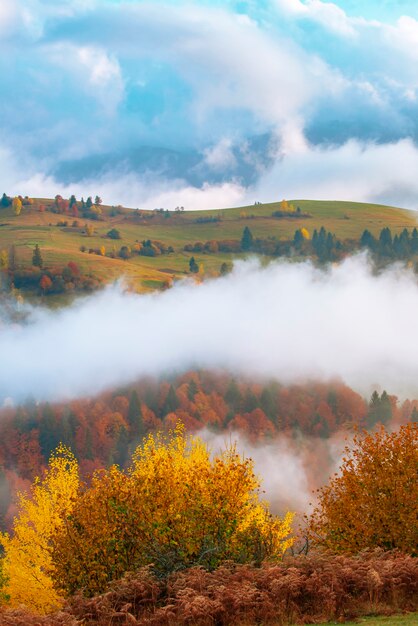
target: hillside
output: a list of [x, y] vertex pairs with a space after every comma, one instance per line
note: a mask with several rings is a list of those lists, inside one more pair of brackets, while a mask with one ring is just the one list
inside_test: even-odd
[[[310, 233], [323, 227], [342, 240], [359, 239], [365, 228], [377, 237], [382, 228], [388, 226], [393, 234], [400, 233], [404, 228], [413, 229], [417, 224], [415, 212], [387, 206], [346, 202], [297, 200], [291, 201], [294, 207], [300, 207], [299, 215], [272, 217], [273, 212], [280, 211], [280, 203], [260, 204], [244, 207], [206, 211], [154, 211], [134, 210], [121, 207], [100, 206], [99, 214], [90, 219], [68, 207], [68, 201], [63, 200], [59, 208], [52, 199], [34, 199], [30, 205], [24, 204], [20, 214], [16, 215], [11, 205], [0, 209], [0, 252], [14, 246], [14, 266], [20, 269], [31, 268], [33, 249], [37, 243], [41, 248], [44, 268], [62, 268], [70, 261], [76, 262], [82, 272], [107, 282], [124, 274], [138, 291], [145, 291], [166, 286], [173, 278], [188, 273], [190, 257], [194, 256], [202, 274], [209, 276], [219, 275], [221, 264], [243, 256], [241, 252], [226, 252], [184, 251], [184, 245], [217, 240], [241, 240], [243, 229], [248, 226], [255, 239], [291, 241], [297, 229], [306, 228]], [[155, 256], [133, 255], [126, 259], [119, 258], [119, 250], [123, 245], [133, 249], [145, 240], [159, 241], [172, 252]], [[120, 239], [112, 240], [106, 235], [112, 228], [120, 232]], [[87, 236], [86, 229], [89, 225], [93, 231]]]

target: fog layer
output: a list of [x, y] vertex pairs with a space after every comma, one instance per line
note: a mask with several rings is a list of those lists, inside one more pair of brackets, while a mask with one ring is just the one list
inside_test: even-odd
[[358, 391], [368, 394], [376, 386], [401, 395], [418, 393], [418, 283], [412, 271], [394, 267], [375, 277], [366, 258], [360, 255], [324, 272], [307, 263], [274, 262], [263, 268], [255, 261], [237, 263], [231, 275], [198, 285], [186, 281], [163, 293], [144, 295], [126, 293], [121, 285], [112, 286], [65, 309], [53, 312], [39, 308], [31, 309], [26, 324], [14, 325], [6, 322], [0, 329], [0, 352], [2, 359], [0, 374], [0, 399], [12, 398], [16, 403], [30, 396], [40, 400], [57, 400], [94, 394], [106, 388], [128, 383], [144, 375], [158, 375], [190, 368], [223, 368], [235, 374], [274, 378], [286, 383], [311, 379], [325, 380], [337, 377]]

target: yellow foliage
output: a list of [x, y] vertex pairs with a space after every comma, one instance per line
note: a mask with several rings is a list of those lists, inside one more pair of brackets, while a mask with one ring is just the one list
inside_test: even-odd
[[13, 200], [12, 204], [15, 215], [20, 215], [22, 208], [22, 202], [19, 197], [15, 197]]
[[79, 485], [78, 468], [77, 462], [71, 452], [63, 446], [59, 446], [50, 459], [48, 468], [42, 480], [36, 479], [29, 494], [20, 494], [18, 504], [19, 512], [14, 521], [12, 535], [4, 534], [0, 535], [0, 542], [4, 550], [3, 570], [7, 583], [5, 591], [9, 596], [11, 606], [16, 607], [24, 603], [33, 612], [46, 613], [60, 606], [62, 599], [54, 588], [53, 579], [54, 570], [51, 557], [52, 539], [63, 524], [63, 519], [70, 514], [75, 500]]
[[280, 210], [283, 212], [288, 212], [289, 210], [289, 205], [287, 200], [283, 199], [280, 204]]
[[290, 538], [292, 515], [288, 514], [283, 520], [270, 516], [266, 503], [259, 501], [259, 482], [253, 471], [253, 461], [239, 457], [233, 445], [213, 460], [205, 443], [198, 438], [185, 436], [183, 425], [178, 425], [176, 429], [168, 434], [150, 435], [142, 446], [135, 451], [131, 469], [126, 473], [115, 467], [95, 474], [91, 487], [78, 500], [70, 521], [60, 529], [54, 553], [57, 581], [68, 594], [82, 588], [90, 595], [102, 591], [110, 580], [121, 577], [125, 572], [152, 563], [158, 572], [165, 574], [180, 568], [199, 564], [212, 569], [227, 559], [242, 562], [260, 561], [265, 558], [279, 558], [292, 542]]
[[300, 232], [305, 240], [309, 240], [310, 239], [310, 235], [309, 231], [305, 228], [301, 228]]
[[103, 244], [100, 248], [100, 252], [101, 256], [105, 256], [106, 252], [105, 246]]
[[0, 251], [0, 269], [8, 269], [9, 263], [9, 256], [8, 251], [3, 249], [3, 250]]

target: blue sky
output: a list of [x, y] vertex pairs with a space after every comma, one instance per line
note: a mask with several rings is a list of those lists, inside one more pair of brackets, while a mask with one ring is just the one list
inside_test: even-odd
[[100, 194], [109, 203], [122, 203], [134, 207], [205, 208], [279, 199], [283, 197], [334, 198], [384, 202], [418, 209], [418, 3], [413, 1], [338, 0], [334, 3], [317, 0], [142, 1], [98, 0], [0, 0], [0, 191], [33, 195]]

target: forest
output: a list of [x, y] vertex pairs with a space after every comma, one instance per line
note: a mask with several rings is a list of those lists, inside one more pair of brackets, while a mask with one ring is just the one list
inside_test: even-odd
[[[416, 501], [418, 399], [412, 394], [396, 395], [378, 385], [365, 384], [370, 394], [362, 394], [356, 378], [352, 388], [338, 376], [332, 349], [327, 358], [335, 377], [302, 375], [298, 367], [289, 380], [280, 382], [276, 363], [263, 351], [271, 375], [254, 374], [249, 362], [239, 374], [231, 368], [201, 367], [185, 368], [181, 336], [170, 368], [162, 357], [156, 376], [142, 376], [128, 384], [99, 384], [78, 361], [65, 360], [73, 351], [64, 341], [62, 354], [31, 361], [21, 381], [27, 397], [10, 376], [3, 376], [0, 415], [0, 624], [89, 625], [125, 624], [152, 625], [235, 625], [312, 623], [416, 611], [418, 592]], [[341, 279], [330, 274], [333, 266], [342, 267], [342, 284], [346, 286], [350, 272], [368, 262], [364, 283], [371, 289], [380, 272], [380, 292], [398, 278], [391, 264], [409, 268], [408, 281], [400, 283], [401, 294], [410, 294], [417, 269], [418, 230], [406, 221], [371, 230], [356, 216], [355, 229], [346, 202], [338, 221], [324, 220], [318, 206], [282, 202], [266, 207], [256, 204], [252, 210], [191, 216], [182, 211], [127, 212], [123, 207], [104, 207], [100, 198], [42, 201], [3, 195], [2, 210], [26, 242], [13, 241], [1, 249], [3, 340], [10, 333], [14, 347], [25, 336], [38, 346], [38, 323], [43, 324], [42, 337], [64, 317], [66, 300], [97, 291], [132, 267], [140, 272], [158, 269], [158, 281], [152, 271], [147, 286], [161, 297], [185, 298], [182, 289], [170, 289], [179, 279], [189, 277], [187, 318], [193, 352], [201, 334], [209, 332], [193, 301], [206, 286], [228, 316], [225, 295], [240, 275], [231, 272], [234, 260], [268, 256], [271, 266], [286, 258], [288, 272], [300, 264], [300, 286], [313, 285], [304, 321], [314, 307], [318, 279], [340, 289]], [[122, 340], [99, 352], [111, 365], [118, 356], [125, 372], [132, 352], [136, 371], [147, 371], [156, 350], [170, 350], [167, 340], [172, 334], [167, 319], [147, 351], [140, 320], [143, 314], [138, 275], [122, 292], [103, 291], [105, 307], [119, 298], [124, 307], [134, 306], [126, 320], [126, 332], [136, 333], [140, 350]], [[278, 323], [280, 332], [270, 330], [273, 351], [285, 343], [286, 327], [295, 320], [295, 308], [283, 319], [283, 292], [292, 302], [297, 286], [287, 293], [285, 269], [280, 275], [266, 274], [258, 298], [270, 298], [274, 283], [282, 293], [263, 326]], [[104, 325], [100, 342], [116, 330], [114, 317], [109, 329], [96, 293], [69, 308], [71, 315], [55, 337], [57, 344], [79, 326], [80, 310], [87, 328], [91, 314]], [[370, 261], [344, 266], [345, 258], [366, 251]], [[70, 390], [73, 399], [57, 400], [61, 392], [45, 379], [45, 372], [60, 388]], [[73, 379], [68, 368], [85, 371], [91, 387], [86, 389], [82, 373]], [[40, 301], [58, 309], [39, 311], [32, 304]], [[385, 369], [373, 363], [368, 382]], [[313, 342], [309, 348], [319, 360], [321, 345]], [[92, 269], [96, 260], [107, 264], [102, 273]], [[262, 264], [252, 266], [253, 279], [261, 276]], [[236, 349], [232, 344], [220, 358], [225, 362]], [[259, 314], [255, 330], [258, 338], [264, 321]], [[382, 355], [377, 334], [371, 350]], [[395, 361], [403, 356], [400, 344], [393, 350]], [[288, 360], [285, 350], [280, 365], [283, 376]], [[146, 301], [160, 306], [166, 301], [153, 298]], [[301, 359], [309, 361], [309, 351], [301, 349]], [[10, 365], [14, 353], [3, 353]], [[359, 338], [352, 327], [346, 336]], [[245, 319], [238, 307], [235, 320]], [[62, 374], [51, 377], [53, 366]]]

